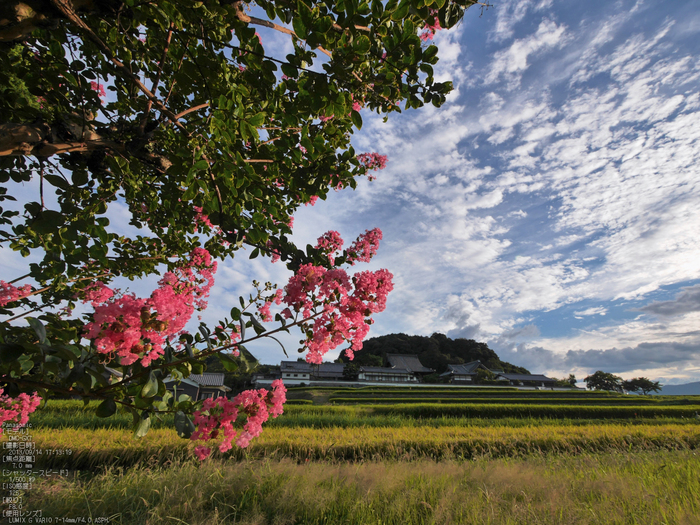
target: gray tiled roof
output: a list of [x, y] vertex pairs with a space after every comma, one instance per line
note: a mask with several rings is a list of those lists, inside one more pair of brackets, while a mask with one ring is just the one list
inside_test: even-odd
[[198, 383], [203, 386], [224, 386], [224, 373], [205, 373], [203, 374], [191, 374], [188, 378]]
[[434, 372], [433, 369], [423, 366], [416, 355], [392, 354], [387, 354], [387, 358], [392, 368], [403, 369], [413, 372], [422, 372], [427, 373]]
[[282, 371], [288, 370], [292, 370], [296, 372], [303, 372], [310, 373], [312, 369], [311, 367], [312, 365], [306, 362], [290, 361], [282, 361], [280, 366]]
[[451, 372], [458, 375], [469, 375], [476, 374], [477, 369], [481, 366], [485, 366], [481, 362], [477, 360], [468, 363], [455, 365], [453, 364], [449, 364], [448, 367]]
[[555, 380], [542, 375], [520, 374], [516, 374], [502, 373], [498, 375], [509, 380], [518, 381], [539, 381], [550, 382]]
[[402, 369], [383, 367], [362, 366], [359, 371], [366, 372], [375, 373], [398, 374], [410, 374], [409, 370]]
[[342, 363], [323, 363], [317, 366], [319, 367], [314, 366], [314, 375], [320, 378], [326, 377], [327, 378], [342, 378], [345, 365]]
[[342, 377], [345, 365], [342, 363], [322, 363], [319, 365], [313, 365], [306, 362], [290, 361], [281, 361], [281, 372], [288, 373], [292, 372], [312, 374], [317, 377]]

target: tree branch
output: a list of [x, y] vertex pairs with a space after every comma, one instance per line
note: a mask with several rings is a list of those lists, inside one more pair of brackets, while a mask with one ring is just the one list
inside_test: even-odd
[[209, 103], [204, 103], [197, 106], [188, 109], [174, 116], [177, 120], [185, 116], [190, 113], [198, 111], [204, 108], [209, 107]]
[[188, 136], [189, 134], [182, 124], [177, 121], [176, 115], [171, 112], [139, 79], [136, 75], [131, 72], [122, 62], [115, 58], [111, 50], [77, 15], [67, 0], [50, 0], [52, 4], [57, 9], [73, 24], [82, 30], [88, 38], [100, 48], [108, 59], [130, 80], [147, 96], [170, 121]]
[[[167, 36], [161, 60], [158, 69], [156, 77], [151, 89], [154, 94], [158, 86], [169, 47], [172, 38], [173, 30], [175, 26], [174, 22], [171, 22]], [[145, 132], [145, 128], [147, 124], [150, 112], [154, 101], [149, 100], [141, 123], [139, 127], [139, 131], [142, 136]]]
[[[234, 4], [236, 11], [237, 18], [241, 21], [245, 23], [267, 27], [294, 37], [304, 42], [304, 40], [297, 35], [294, 31], [285, 27], [266, 20], [255, 17], [251, 17], [244, 12], [240, 1]], [[317, 46], [318, 49], [332, 59], [332, 53], [326, 50], [322, 46]]]
[[[288, 328], [295, 326], [317, 317], [323, 313], [323, 311], [314, 314], [308, 317], [280, 327], [265, 333], [255, 336], [251, 338], [201, 352], [196, 355], [195, 359], [200, 360], [211, 355], [263, 338], [282, 331], [287, 331]], [[188, 362], [193, 358], [187, 357], [157, 366], [152, 366], [146, 371], [126, 377], [121, 380], [106, 387], [96, 390], [95, 395], [100, 393], [122, 385], [149, 374], [151, 370], [165, 369]]]

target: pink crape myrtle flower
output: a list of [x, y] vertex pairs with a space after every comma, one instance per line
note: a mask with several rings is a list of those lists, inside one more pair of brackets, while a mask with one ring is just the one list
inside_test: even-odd
[[193, 210], [195, 211], [195, 215], [194, 219], [195, 227], [198, 228], [200, 224], [212, 229], [216, 229], [209, 219], [208, 215], [202, 213], [202, 207], [193, 206]]
[[87, 287], [83, 292], [83, 302], [91, 302], [93, 307], [104, 303], [114, 296], [114, 292], [101, 281], [97, 281]]
[[17, 398], [12, 398], [4, 394], [4, 389], [0, 388], [0, 434], [2, 434], [4, 423], [9, 422], [17, 424], [12, 428], [15, 430], [23, 426], [28, 422], [29, 416], [41, 404], [41, 398], [35, 392], [31, 396], [25, 393], [21, 393]]
[[[224, 397], [213, 399], [205, 399], [201, 410], [195, 412], [194, 417], [195, 430], [190, 440], [206, 442], [224, 436], [218, 448], [220, 452], [226, 452], [232, 448], [234, 439], [237, 446], [241, 448], [246, 448], [252, 439], [262, 434], [262, 426], [271, 416], [275, 418], [283, 413], [283, 406], [286, 400], [286, 389], [281, 380], [275, 380], [272, 384], [272, 390], [268, 391], [264, 389], [243, 391], [231, 400]], [[194, 451], [195, 455], [201, 460], [206, 459], [211, 453], [211, 448], [200, 444]], [[236, 425], [240, 428], [235, 430], [234, 425], [242, 414], [246, 417], [245, 423]]]
[[375, 152], [370, 153], [364, 153], [357, 155], [357, 159], [359, 160], [362, 165], [368, 169], [375, 170], [380, 170], [386, 168], [387, 159], [387, 155], [381, 155]]
[[29, 296], [32, 292], [31, 286], [28, 284], [20, 287], [16, 287], [4, 281], [0, 280], [0, 307], [3, 307], [10, 303], [14, 302], [25, 297]]
[[426, 23], [422, 31], [419, 35], [420, 40], [424, 42], [432, 40], [436, 32], [442, 29], [437, 15], [438, 11], [435, 9], [430, 9], [430, 16], [432, 16], [433, 20], [432, 24], [426, 21]]
[[99, 97], [102, 98], [106, 97], [106, 92], [103, 84], [99, 83], [93, 80], [90, 84], [92, 90], [96, 91], [97, 92]]
[[348, 262], [354, 265], [356, 261], [363, 262], [369, 262], [376, 253], [379, 246], [379, 242], [382, 238], [382, 231], [378, 228], [373, 228], [375, 229], [365, 231], [365, 233], [360, 235], [353, 243], [348, 250]]
[[214, 283], [213, 275], [216, 271], [216, 262], [211, 260], [209, 252], [202, 248], [195, 248], [190, 256], [190, 260], [177, 267], [171, 272], [166, 272], [159, 282], [159, 286], [148, 299], [138, 298], [133, 294], [116, 295], [102, 283], [95, 283], [85, 295], [84, 302], [92, 302], [94, 309], [93, 320], [85, 325], [85, 336], [93, 341], [98, 352], [109, 355], [118, 355], [122, 365], [129, 365], [139, 360], [144, 367], [164, 354], [164, 346], [170, 338], [180, 334], [196, 309], [203, 310], [207, 304], [205, 299]]
[[317, 244], [315, 248], [320, 250], [327, 255], [329, 261], [332, 266], [335, 264], [335, 253], [341, 249], [344, 242], [337, 231], [329, 231], [317, 239]]
[[[362, 348], [362, 342], [367, 335], [372, 321], [371, 314], [383, 311], [386, 306], [386, 297], [393, 288], [392, 274], [386, 270], [361, 272], [351, 277], [341, 268], [327, 268], [309, 263], [300, 267], [285, 286], [282, 301], [287, 307], [282, 312], [283, 317], [292, 319], [294, 311], [305, 319], [313, 318], [310, 335], [304, 343], [307, 350], [306, 361], [320, 365], [325, 354], [344, 342], [351, 342], [351, 348], [346, 352], [349, 357]], [[382, 236], [380, 229], [373, 229], [360, 236], [347, 251], [349, 262], [368, 261], [375, 254]], [[342, 247], [342, 240], [337, 232], [329, 231], [318, 239], [317, 248], [329, 253], [329, 262], [332, 257], [331, 267], [335, 263], [333, 254]]]
[[262, 306], [258, 310], [264, 322], [268, 322], [272, 321], [272, 316], [270, 312], [270, 308], [272, 304], [272, 303], [268, 301]]

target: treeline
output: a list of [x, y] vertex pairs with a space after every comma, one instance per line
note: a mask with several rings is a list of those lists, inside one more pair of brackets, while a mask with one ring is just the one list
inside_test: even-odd
[[[430, 336], [411, 336], [401, 333], [375, 337], [364, 341], [362, 350], [356, 353], [353, 362], [360, 366], [383, 366], [387, 363], [386, 354], [416, 354], [423, 365], [436, 370], [436, 375], [447, 371], [449, 364], [463, 364], [478, 360], [488, 368], [492, 370], [501, 370], [507, 373], [530, 374], [527, 369], [513, 365], [500, 359], [496, 353], [485, 344], [469, 339], [451, 339], [440, 333], [435, 333]], [[342, 351], [340, 358], [344, 363], [350, 362]]]

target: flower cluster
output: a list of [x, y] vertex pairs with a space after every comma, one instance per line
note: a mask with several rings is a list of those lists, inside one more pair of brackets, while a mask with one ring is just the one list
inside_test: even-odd
[[17, 424], [14, 429], [25, 425], [28, 422], [29, 414], [35, 411], [41, 402], [41, 398], [35, 393], [31, 395], [22, 392], [17, 398], [12, 398], [4, 394], [2, 388], [0, 388], [0, 435], [2, 432], [2, 425], [7, 421]]
[[97, 306], [104, 303], [114, 296], [114, 291], [108, 287], [101, 281], [97, 281], [90, 284], [83, 292], [83, 303], [91, 302], [93, 307]]
[[357, 155], [357, 157], [361, 164], [368, 169], [376, 170], [380, 170], [386, 168], [387, 159], [387, 155], [381, 155], [375, 152], [371, 153], [364, 153]]
[[96, 91], [97, 92], [99, 97], [102, 98], [106, 97], [106, 92], [104, 87], [103, 84], [99, 83], [93, 80], [90, 84], [92, 90]]
[[382, 232], [378, 227], [371, 230], [367, 230], [356, 239], [348, 250], [348, 261], [353, 265], [357, 262], [369, 262], [376, 253], [379, 246], [379, 242], [382, 238]]
[[[386, 168], [387, 159], [387, 155], [381, 155], [375, 152], [371, 153], [364, 153], [357, 155], [357, 157], [361, 164], [363, 166], [370, 170], [380, 170]], [[375, 175], [368, 175], [368, 179], [371, 181], [375, 179]]]
[[344, 242], [337, 231], [329, 231], [317, 239], [317, 244], [315, 248], [320, 250], [327, 255], [331, 266], [333, 266], [335, 258], [334, 253], [342, 248]]
[[32, 292], [31, 286], [28, 284], [20, 287], [16, 287], [4, 281], [0, 280], [0, 307], [3, 307], [8, 304], [30, 295]]
[[436, 32], [442, 29], [437, 15], [438, 11], [435, 9], [430, 9], [430, 16], [434, 19], [432, 24], [426, 21], [426, 23], [422, 31], [419, 35], [420, 40], [424, 42], [432, 40]]
[[[231, 449], [235, 437], [237, 447], [246, 448], [249, 444], [251, 439], [260, 435], [262, 431], [262, 426], [271, 416], [275, 418], [283, 413], [283, 405], [286, 400], [286, 389], [281, 380], [277, 380], [272, 383], [272, 390], [268, 391], [264, 389], [243, 391], [231, 400], [224, 397], [204, 400], [202, 410], [194, 412], [194, 421], [196, 428], [191, 437], [192, 440], [208, 441], [217, 438], [223, 431], [223, 439], [219, 446], [220, 452], [225, 452]], [[199, 459], [203, 460], [211, 454], [211, 448], [202, 445], [195, 447], [195, 453]], [[241, 414], [247, 416], [240, 432], [234, 429], [234, 425]]]
[[[373, 321], [370, 315], [385, 310], [387, 294], [393, 289], [392, 274], [386, 270], [360, 272], [350, 278], [344, 269], [338, 268], [328, 269], [308, 263], [301, 266], [285, 287], [283, 301], [288, 307], [282, 313], [283, 317], [292, 318], [292, 311], [302, 315], [304, 319], [314, 318], [308, 330], [309, 336], [304, 344], [308, 352], [306, 358], [307, 362], [319, 364], [326, 353], [344, 342], [351, 342], [351, 349], [345, 351], [349, 357], [362, 348], [362, 342], [366, 336]], [[360, 236], [347, 252], [354, 260], [368, 261], [376, 251], [381, 234], [380, 229], [374, 229]], [[328, 251], [329, 259], [334, 259], [333, 248], [339, 249], [342, 245], [342, 240], [337, 232], [328, 232], [319, 239], [319, 246]]]
[[122, 365], [129, 365], [140, 359], [143, 366], [147, 366], [164, 353], [163, 346], [169, 337], [175, 336], [182, 331], [196, 309], [201, 310], [206, 308], [206, 299], [214, 282], [213, 274], [216, 270], [216, 262], [212, 261], [209, 252], [202, 248], [196, 248], [192, 253], [189, 261], [170, 272], [166, 272], [159, 282], [159, 286], [148, 299], [137, 298], [134, 294], [117, 295], [99, 281], [85, 293], [84, 302], [90, 301], [94, 307], [93, 321], [85, 325], [86, 337], [93, 340], [99, 353], [119, 355]]
[[194, 219], [195, 228], [198, 228], [200, 224], [212, 229], [216, 229], [209, 219], [208, 215], [202, 213], [202, 207], [193, 206], [194, 211], [196, 212]]

